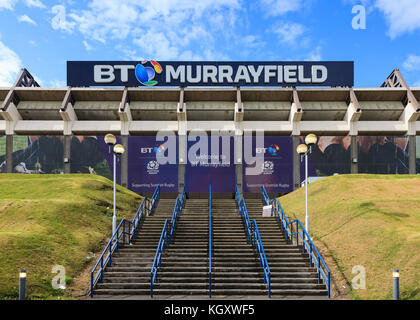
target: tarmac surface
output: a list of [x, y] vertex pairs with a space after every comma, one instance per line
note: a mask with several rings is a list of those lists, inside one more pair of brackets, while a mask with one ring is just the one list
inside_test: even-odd
[[215, 295], [210, 298], [208, 296], [182, 295], [167, 295], [163, 296], [155, 295], [152, 299], [150, 296], [140, 295], [142, 296], [134, 295], [117, 295], [119, 296], [111, 295], [102, 295], [98, 297], [87, 298], [93, 300], [210, 300], [208, 301], [217, 300], [280, 300], [331, 300], [325, 296], [272, 296], [270, 299], [266, 296], [227, 296], [219, 296]]

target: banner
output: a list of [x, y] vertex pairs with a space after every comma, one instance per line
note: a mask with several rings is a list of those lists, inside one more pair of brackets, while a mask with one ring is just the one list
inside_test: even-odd
[[[269, 193], [287, 193], [293, 191], [293, 156], [295, 152], [291, 137], [265, 136], [263, 146], [257, 146], [255, 136], [248, 141], [244, 136], [243, 153], [243, 192], [260, 193], [260, 185], [264, 185]], [[205, 137], [188, 136], [188, 160], [185, 173], [185, 184], [188, 192], [208, 193], [208, 182], [212, 182], [212, 191], [216, 193], [234, 193], [235, 187], [234, 137], [222, 137], [212, 140]], [[168, 150], [164, 148], [165, 141], [156, 141], [156, 136], [129, 136], [128, 141], [128, 188], [140, 194], [153, 192], [156, 185], [160, 183], [162, 192], [178, 192], [178, 138], [174, 137], [173, 145], [175, 152], [174, 163], [160, 164], [157, 160], [157, 154], [168, 155]], [[13, 173], [60, 174], [64, 172], [63, 155], [63, 136], [14, 136], [13, 143]], [[358, 136], [358, 172], [376, 174], [409, 174], [408, 158], [408, 137], [374, 136]], [[351, 160], [350, 156], [351, 140], [350, 136], [320, 136], [309, 157], [308, 177], [321, 177], [336, 174], [349, 174], [351, 170]], [[109, 147], [105, 144], [103, 136], [72, 136], [71, 141], [70, 167], [71, 173], [99, 174], [113, 180], [113, 155]], [[6, 136], [0, 136], [0, 172], [6, 172], [5, 157]], [[304, 181], [305, 174], [304, 161], [300, 161], [300, 183]], [[117, 183], [121, 181], [120, 177], [121, 159], [117, 164]], [[416, 160], [416, 172], [420, 173], [420, 155]], [[420, 146], [420, 136], [416, 142]], [[254, 162], [259, 157], [261, 161]], [[119, 136], [116, 141], [121, 142]], [[305, 137], [301, 137], [302, 144]]]
[[313, 62], [304, 61], [270, 62], [265, 61], [259, 62], [255, 61], [249, 62], [216, 62], [210, 61], [178, 62], [145, 60], [143, 61], [67, 61], [67, 85], [74, 87], [97, 86], [117, 86], [121, 87], [162, 86], [227, 86], [231, 87], [238, 86], [253, 86], [257, 87], [266, 86], [276, 87], [281, 86], [347, 86], [352, 87], [354, 83], [354, 61], [333, 61], [323, 62], [319, 61]]
[[196, 193], [209, 193], [209, 184], [211, 181], [213, 193], [235, 193], [235, 176], [234, 153], [234, 137], [221, 137], [212, 140], [210, 137], [199, 136], [189, 140], [187, 144], [188, 148], [188, 163], [186, 166], [185, 181], [186, 191]]

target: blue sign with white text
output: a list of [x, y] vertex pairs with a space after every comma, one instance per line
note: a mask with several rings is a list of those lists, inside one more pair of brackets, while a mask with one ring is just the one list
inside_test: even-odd
[[354, 83], [354, 61], [329, 61], [323, 62], [319, 61], [313, 62], [308, 61], [300, 62], [293, 61], [281, 62], [203, 62], [199, 61], [187, 62], [175, 62], [148, 60], [141, 61], [67, 61], [67, 85], [75, 87], [104, 86], [135, 87], [174, 86], [231, 86], [254, 86], [258, 87], [265, 86], [273, 87], [320, 86], [347, 86], [352, 87]]

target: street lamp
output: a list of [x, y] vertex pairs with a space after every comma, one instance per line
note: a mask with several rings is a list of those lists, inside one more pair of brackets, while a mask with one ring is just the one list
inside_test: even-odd
[[113, 146], [113, 150], [112, 148], [113, 154], [113, 208], [112, 229], [112, 236], [115, 232], [116, 228], [116, 160], [117, 156], [122, 155], [125, 151], [125, 147], [120, 144], [116, 144], [117, 141], [115, 136], [112, 134], [107, 134], [104, 138], [106, 144], [108, 144], [110, 148]]
[[304, 155], [305, 159], [305, 187], [306, 209], [305, 224], [305, 228], [308, 234], [309, 234], [309, 227], [308, 206], [308, 155], [311, 154], [312, 150], [312, 146], [317, 143], [317, 136], [314, 134], [308, 134], [305, 138], [305, 144], [300, 144], [297, 148], [297, 153], [302, 156], [301, 157], [301, 162]]

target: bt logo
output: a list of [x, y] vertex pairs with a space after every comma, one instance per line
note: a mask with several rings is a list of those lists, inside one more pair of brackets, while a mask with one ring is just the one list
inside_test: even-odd
[[[120, 77], [120, 81], [126, 84], [129, 80], [129, 70], [134, 70], [136, 78], [142, 85], [147, 86], [155, 86], [158, 82], [154, 80], [155, 75], [162, 73], [163, 69], [159, 63], [153, 60], [144, 60], [135, 66], [133, 65], [94, 65], [94, 83], [110, 83], [114, 82], [116, 78], [115, 71], [119, 69]], [[146, 66], [149, 62], [151, 66]]]
[[162, 145], [158, 146], [152, 147], [143, 147], [140, 149], [141, 153], [154, 153], [159, 156], [160, 155], [164, 155], [165, 150], [166, 150], [164, 146]]
[[272, 144], [270, 147], [266, 148], [256, 148], [256, 153], [259, 154], [266, 154], [267, 152], [272, 156], [277, 156], [279, 153], [279, 146], [276, 144]]
[[138, 81], [142, 84], [146, 86], [153, 86], [157, 84], [157, 81], [153, 80], [155, 76], [156, 73], [160, 74], [162, 72], [162, 68], [159, 63], [153, 60], [150, 60], [150, 62], [153, 67], [145, 67], [142, 65], [146, 65], [148, 61], [146, 59], [136, 66], [135, 70], [135, 74]]

